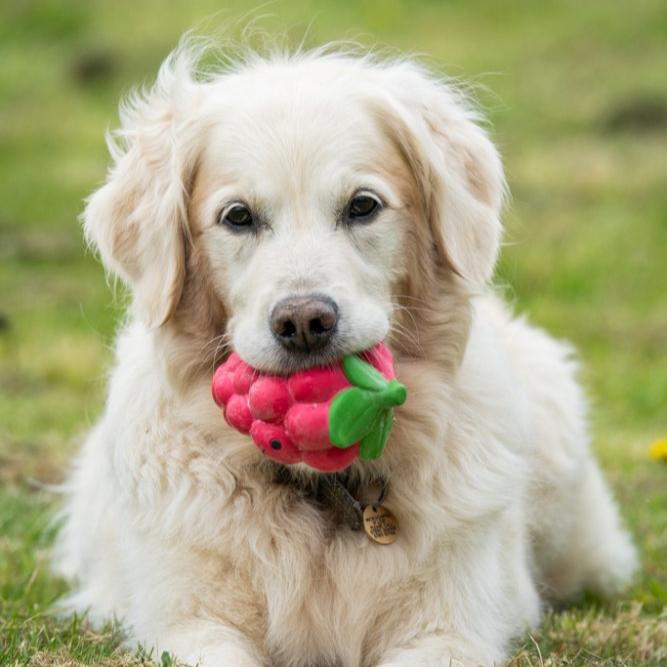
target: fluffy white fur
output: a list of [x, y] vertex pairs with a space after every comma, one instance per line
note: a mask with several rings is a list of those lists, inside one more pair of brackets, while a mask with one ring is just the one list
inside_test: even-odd
[[[108, 268], [132, 286], [134, 299], [128, 324], [119, 333], [106, 410], [89, 436], [71, 474], [57, 569], [78, 581], [70, 603], [97, 622], [115, 616], [124, 622], [132, 639], [202, 666], [315, 665], [493, 665], [506, 658], [510, 640], [538, 622], [545, 600], [566, 600], [586, 588], [612, 594], [629, 580], [636, 557], [587, 442], [585, 406], [570, 348], [511, 315], [488, 288], [499, 245], [504, 180], [498, 155], [462, 94], [408, 61], [382, 62], [321, 51], [290, 56], [256, 57], [199, 78], [191, 52], [184, 47], [166, 61], [153, 88], [126, 103], [107, 182], [87, 203], [85, 229]], [[273, 371], [290, 367], [267, 329], [268, 310], [280, 297], [306, 291], [327, 292], [341, 307], [340, 355], [388, 338], [396, 356], [398, 377], [410, 387], [385, 454], [377, 462], [354, 465], [362, 483], [378, 471], [390, 481], [386, 504], [400, 520], [400, 538], [391, 546], [376, 545], [361, 533], [331, 526], [325, 514], [287, 487], [274, 484], [257, 448], [226, 424], [210, 396], [211, 372], [231, 345], [254, 365]], [[340, 225], [336, 213], [359, 187], [374, 189], [386, 203], [376, 221], [351, 230]], [[220, 206], [239, 197], [261, 212], [267, 228], [250, 239], [217, 225]]]

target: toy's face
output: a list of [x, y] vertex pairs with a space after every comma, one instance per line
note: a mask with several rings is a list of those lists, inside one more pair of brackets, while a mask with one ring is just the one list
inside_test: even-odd
[[366, 349], [386, 337], [392, 323], [392, 288], [405, 273], [406, 186], [412, 180], [402, 160], [361, 100], [342, 96], [342, 91], [296, 77], [287, 69], [268, 86], [265, 77], [255, 85], [249, 76], [227, 82], [224, 93], [206, 112], [212, 123], [207, 143], [199, 163], [191, 208], [197, 233], [208, 260], [215, 289], [228, 311], [228, 334], [233, 347], [248, 364], [265, 371], [281, 373], [332, 362], [345, 355]]

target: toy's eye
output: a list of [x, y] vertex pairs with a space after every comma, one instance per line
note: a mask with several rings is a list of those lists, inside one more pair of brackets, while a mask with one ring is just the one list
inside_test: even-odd
[[345, 218], [347, 222], [351, 224], [369, 222], [376, 217], [383, 205], [379, 197], [370, 191], [360, 191], [354, 195], [348, 204], [345, 213]]
[[251, 211], [246, 205], [240, 202], [235, 202], [224, 208], [220, 215], [218, 220], [219, 224], [224, 225], [236, 232], [248, 231], [255, 228], [255, 220]]

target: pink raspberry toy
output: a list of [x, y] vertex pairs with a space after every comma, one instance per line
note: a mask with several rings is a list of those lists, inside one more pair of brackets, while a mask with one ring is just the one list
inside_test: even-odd
[[286, 377], [263, 374], [247, 365], [235, 352], [216, 370], [212, 384], [213, 399], [223, 409], [227, 422], [241, 432], [249, 434], [254, 442], [269, 457], [283, 464], [293, 464], [301, 461], [320, 471], [333, 472], [347, 468], [358, 455], [363, 460], [375, 459], [382, 453], [393, 423], [393, 406], [402, 404], [406, 397], [406, 388], [395, 380], [392, 355], [386, 346], [380, 343], [364, 354], [347, 356], [336, 367], [316, 367]]

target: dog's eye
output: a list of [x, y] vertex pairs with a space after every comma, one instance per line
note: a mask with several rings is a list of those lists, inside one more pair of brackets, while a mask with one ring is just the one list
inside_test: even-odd
[[346, 214], [346, 218], [349, 223], [362, 222], [367, 222], [373, 219], [382, 208], [382, 204], [378, 197], [372, 193], [363, 191], [356, 194], [350, 201], [347, 207]]
[[219, 217], [219, 223], [225, 225], [235, 231], [245, 231], [254, 228], [255, 222], [251, 211], [245, 204], [237, 202], [226, 207], [221, 213]]

